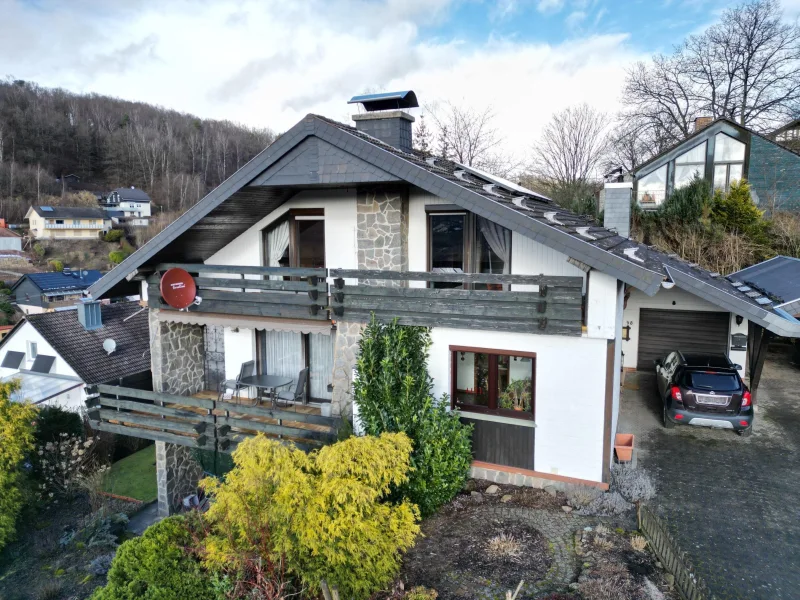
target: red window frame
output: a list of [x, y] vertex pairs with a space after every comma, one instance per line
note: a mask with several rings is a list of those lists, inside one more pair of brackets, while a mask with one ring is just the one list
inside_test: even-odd
[[[452, 345], [449, 346], [451, 361], [451, 408], [460, 410], [464, 412], [476, 412], [526, 420], [535, 420], [536, 394], [536, 377], [537, 355], [533, 352], [516, 351]], [[498, 356], [522, 357], [531, 359], [531, 411], [519, 411], [499, 408], [497, 387], [498, 373]], [[489, 390], [489, 407], [461, 403], [457, 402], [457, 372], [459, 356], [461, 352], [487, 355], [489, 360], [488, 386]]]

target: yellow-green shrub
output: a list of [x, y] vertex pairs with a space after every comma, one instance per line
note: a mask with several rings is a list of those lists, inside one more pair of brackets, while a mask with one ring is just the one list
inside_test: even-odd
[[22, 495], [19, 489], [21, 474], [19, 466], [25, 455], [33, 448], [35, 409], [27, 403], [12, 402], [10, 396], [19, 386], [17, 382], [0, 383], [0, 550], [14, 537], [16, 520], [22, 507]]
[[206, 516], [212, 527], [211, 534], [206, 540], [206, 563], [212, 569], [235, 573], [247, 567], [249, 557], [264, 553], [265, 546], [272, 548], [271, 562], [279, 563], [284, 560], [288, 570], [314, 591], [324, 587], [337, 588], [343, 598], [365, 598], [389, 583], [399, 569], [401, 553], [411, 547], [419, 531], [417, 507], [407, 501], [397, 504], [384, 502], [391, 488], [406, 482], [412, 443], [405, 434], [385, 434], [378, 437], [350, 438], [309, 454], [261, 436], [243, 442], [233, 454], [235, 465], [222, 482], [208, 478], [201, 483], [215, 498]]

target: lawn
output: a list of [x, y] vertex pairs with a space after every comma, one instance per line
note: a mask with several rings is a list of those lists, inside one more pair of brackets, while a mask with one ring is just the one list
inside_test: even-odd
[[146, 503], [156, 500], [157, 496], [155, 456], [155, 444], [151, 445], [113, 464], [111, 470], [104, 487], [106, 492], [139, 500]]

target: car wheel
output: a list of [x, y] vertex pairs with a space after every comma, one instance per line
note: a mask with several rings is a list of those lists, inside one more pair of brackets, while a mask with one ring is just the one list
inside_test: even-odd
[[665, 403], [663, 406], [662, 418], [663, 420], [663, 425], [665, 428], [670, 429], [675, 427], [675, 423], [669, 419], [667, 412], [667, 407]]
[[752, 426], [751, 426], [746, 429], [741, 430], [737, 431], [737, 434], [741, 437], [748, 437], [752, 435]]

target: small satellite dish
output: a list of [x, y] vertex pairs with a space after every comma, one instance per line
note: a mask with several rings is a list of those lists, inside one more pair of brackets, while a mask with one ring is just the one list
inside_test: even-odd
[[103, 348], [109, 355], [113, 353], [116, 349], [117, 345], [114, 339], [109, 338], [103, 341]]
[[89, 275], [87, 274], [89, 274], [87, 270], [83, 270], [82, 273], [82, 275], [85, 277]]

